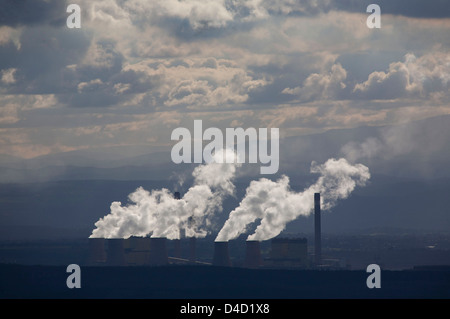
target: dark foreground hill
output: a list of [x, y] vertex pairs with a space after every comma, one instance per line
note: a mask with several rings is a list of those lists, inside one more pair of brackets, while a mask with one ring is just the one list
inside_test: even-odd
[[68, 289], [65, 282], [69, 275], [64, 266], [23, 266], [2, 264], [0, 268], [0, 298], [118, 298], [187, 299], [309, 299], [324, 298], [352, 299], [367, 298], [421, 298], [446, 299], [450, 298], [450, 269], [437, 270], [381, 271], [381, 288], [369, 289], [366, 285], [366, 280], [369, 274], [364, 271], [342, 271], [292, 270], [228, 268], [208, 266], [129, 267], [81, 267], [81, 288]]

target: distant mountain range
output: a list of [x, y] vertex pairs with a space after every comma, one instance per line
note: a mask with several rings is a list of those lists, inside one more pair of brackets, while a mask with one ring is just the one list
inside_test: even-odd
[[[356, 157], [355, 162], [360, 162], [369, 167], [372, 173], [401, 177], [422, 178], [430, 179], [450, 176], [450, 116], [441, 116], [400, 125], [379, 127], [362, 127], [347, 129], [332, 130], [319, 134], [284, 138], [280, 140], [280, 167], [279, 174], [286, 174], [290, 176], [308, 176], [312, 160], [321, 163], [332, 157]], [[182, 175], [189, 175], [195, 165], [191, 164], [176, 165], [171, 161], [170, 150], [153, 149], [150, 153], [146, 146], [124, 146], [91, 150], [81, 150], [47, 155], [29, 159], [22, 159], [5, 155], [0, 155], [0, 182], [39, 182], [61, 180], [93, 180], [97, 179], [110, 180], [162, 180]], [[260, 164], [246, 164], [240, 170], [241, 175], [258, 177]]]
[[[324, 232], [349, 232], [378, 227], [383, 228], [418, 229], [426, 231], [449, 231], [450, 183], [450, 115], [413, 122], [402, 126], [378, 127], [364, 127], [332, 131], [308, 136], [283, 138], [280, 142], [280, 172], [274, 176], [264, 176], [273, 179], [284, 173], [290, 177], [292, 190], [301, 191], [318, 177], [308, 173], [312, 161], [323, 162], [332, 157], [339, 157], [350, 154], [355, 162], [360, 162], [368, 166], [372, 175], [369, 185], [355, 190], [348, 199], [342, 201], [330, 212], [324, 212], [323, 225]], [[120, 201], [126, 205], [128, 194], [141, 185], [147, 190], [165, 188], [183, 193], [192, 185], [191, 173], [196, 164], [175, 165], [170, 161], [170, 151], [160, 151], [152, 153], [123, 147], [113, 149], [59, 153], [26, 160], [5, 156], [0, 157], [0, 224], [3, 228], [2, 233], [14, 235], [14, 231], [33, 237], [45, 237], [49, 229], [72, 229], [62, 231], [54, 230], [55, 236], [66, 235], [72, 237], [89, 233], [98, 219], [108, 214], [111, 202]], [[239, 204], [250, 181], [259, 178], [259, 164], [245, 164], [236, 178], [236, 196], [225, 200], [223, 207], [223, 212], [219, 214], [215, 231], [219, 230], [228, 216], [229, 212]], [[300, 218], [288, 224], [286, 231], [291, 233], [312, 232], [313, 218]]]

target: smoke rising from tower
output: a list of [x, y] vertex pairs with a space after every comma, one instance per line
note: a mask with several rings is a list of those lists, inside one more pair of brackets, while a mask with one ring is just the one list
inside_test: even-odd
[[[164, 237], [170, 239], [180, 239], [182, 229], [187, 237], [203, 237], [207, 235], [211, 225], [211, 218], [214, 213], [222, 210], [222, 202], [225, 197], [233, 194], [235, 189], [232, 181], [235, 175], [236, 169], [240, 164], [230, 164], [222, 160], [222, 164], [214, 162], [196, 167], [193, 172], [194, 184], [180, 199], [175, 199], [168, 189], [153, 190], [149, 192], [140, 187], [128, 196], [130, 203], [124, 207], [118, 200], [110, 205], [110, 213], [97, 221], [90, 238], [127, 238], [131, 236], [139, 236]], [[234, 151], [226, 149], [215, 152], [215, 158], [236, 158]]]
[[337, 200], [347, 198], [356, 186], [364, 186], [370, 177], [369, 169], [361, 164], [351, 164], [345, 159], [332, 159], [321, 165], [312, 162], [310, 172], [321, 174], [315, 183], [303, 191], [298, 193], [291, 190], [288, 177], [283, 175], [278, 181], [272, 181], [263, 177], [257, 181], [252, 181], [246, 191], [245, 196], [238, 207], [231, 212], [228, 219], [217, 236], [216, 241], [227, 241], [235, 238], [247, 231], [247, 227], [256, 221], [260, 221], [254, 233], [248, 236], [248, 240], [256, 240], [260, 241], [270, 239], [281, 233], [289, 222], [295, 220], [298, 216], [309, 216], [314, 208], [314, 193], [322, 193], [322, 209], [327, 210], [335, 206]]

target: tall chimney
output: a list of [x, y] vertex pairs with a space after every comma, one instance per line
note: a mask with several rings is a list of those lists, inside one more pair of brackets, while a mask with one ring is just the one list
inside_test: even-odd
[[[180, 239], [176, 239], [172, 242], [174, 242], [174, 257], [179, 258], [181, 258], [181, 243]], [[174, 199], [179, 200], [181, 199], [181, 195], [180, 192], [174, 192]]]
[[196, 238], [194, 237], [190, 237], [189, 242], [189, 261], [194, 262], [196, 261]]
[[108, 240], [107, 260], [107, 264], [111, 266], [124, 266], [125, 264], [124, 242], [124, 239], [120, 238], [113, 238]]
[[320, 193], [315, 193], [314, 196], [314, 203], [315, 211], [314, 215], [315, 221], [315, 264], [320, 266], [321, 262], [321, 216], [320, 197]]
[[153, 265], [167, 265], [168, 263], [168, 258], [166, 244], [167, 239], [165, 238], [150, 238], [150, 264]]
[[105, 238], [89, 238], [88, 241], [89, 247], [88, 264], [91, 265], [95, 265], [106, 262]]
[[214, 244], [214, 250], [213, 265], [216, 266], [222, 266], [227, 267], [231, 266], [231, 263], [229, 255], [228, 246], [228, 242], [226, 241], [216, 241]]
[[244, 266], [250, 268], [257, 268], [261, 266], [262, 265], [262, 261], [260, 247], [260, 242], [258, 241], [252, 241], [248, 240], [247, 242], [246, 240], [246, 253], [245, 257]]

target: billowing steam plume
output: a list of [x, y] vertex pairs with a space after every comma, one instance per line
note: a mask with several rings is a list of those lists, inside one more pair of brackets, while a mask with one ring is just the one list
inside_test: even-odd
[[[180, 200], [175, 199], [170, 191], [166, 189], [147, 191], [140, 187], [129, 195], [130, 204], [122, 206], [121, 202], [112, 202], [110, 209], [110, 213], [94, 223], [96, 227], [91, 234], [90, 238], [127, 238], [131, 236], [138, 236], [165, 237], [169, 239], [179, 239], [184, 231], [185, 237], [202, 237], [206, 236], [211, 225], [211, 218], [214, 212], [222, 210], [222, 202], [225, 197], [234, 193], [235, 188], [232, 182], [236, 169], [241, 164], [230, 164], [226, 160], [214, 162], [196, 167], [193, 172], [194, 184], [184, 195]], [[214, 159], [232, 157], [237, 155], [230, 149], [216, 152]]]
[[257, 181], [252, 181], [246, 191], [246, 195], [238, 207], [231, 212], [228, 219], [217, 236], [216, 241], [227, 241], [235, 238], [246, 231], [248, 226], [260, 219], [260, 223], [253, 234], [249, 236], [247, 240], [266, 240], [274, 237], [283, 231], [287, 223], [302, 215], [307, 217], [314, 209], [314, 193], [320, 192], [322, 200], [322, 209], [326, 210], [332, 208], [338, 200], [347, 198], [357, 185], [363, 187], [370, 177], [369, 169], [361, 164], [352, 165], [345, 159], [340, 159], [329, 159], [325, 164], [317, 165], [314, 161], [311, 166], [311, 172], [321, 174], [317, 181], [303, 192], [297, 193], [290, 189], [288, 176], [283, 176], [276, 182], [263, 178]]

